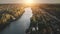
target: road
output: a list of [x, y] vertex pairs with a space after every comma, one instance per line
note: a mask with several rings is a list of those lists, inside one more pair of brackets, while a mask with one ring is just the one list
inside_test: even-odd
[[25, 13], [20, 17], [22, 18], [20, 18], [16, 21], [15, 21], [10, 24], [9, 23], [9, 27], [8, 25], [1, 33], [0, 31], [0, 34], [25, 34], [26, 29], [29, 27], [30, 23], [30, 19], [32, 16], [32, 11], [30, 7], [24, 9], [25, 11]]

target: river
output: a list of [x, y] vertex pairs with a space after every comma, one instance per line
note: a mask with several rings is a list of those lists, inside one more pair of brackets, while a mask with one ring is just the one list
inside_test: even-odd
[[25, 34], [26, 29], [29, 28], [30, 23], [30, 19], [32, 16], [32, 11], [30, 7], [24, 9], [25, 11], [23, 15], [22, 15], [20, 19], [19, 17], [19, 19], [15, 21], [10, 23], [9, 26], [7, 26], [4, 30], [0, 32], [0, 34]]

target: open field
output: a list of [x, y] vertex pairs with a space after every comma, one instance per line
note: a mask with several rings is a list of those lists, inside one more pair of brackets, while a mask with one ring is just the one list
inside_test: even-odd
[[36, 5], [33, 7], [32, 6], [33, 16], [31, 17], [31, 21], [29, 29], [28, 28], [26, 32], [29, 34], [29, 33], [32, 34], [60, 34], [60, 6], [59, 8], [60, 4], [38, 4]]

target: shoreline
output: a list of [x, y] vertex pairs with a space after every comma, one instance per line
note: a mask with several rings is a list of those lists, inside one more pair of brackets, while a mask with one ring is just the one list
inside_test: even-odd
[[6, 29], [6, 25], [7, 27], [10, 23], [11, 22], [13, 22], [17, 20], [22, 16], [25, 11], [23, 11], [23, 13], [14, 20], [9, 20], [9, 22], [4, 22], [6, 23], [4, 24], [0, 24], [0, 32], [4, 30], [5, 27]]

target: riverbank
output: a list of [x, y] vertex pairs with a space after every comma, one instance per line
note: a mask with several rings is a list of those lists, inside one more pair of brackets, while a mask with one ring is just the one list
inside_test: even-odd
[[[60, 19], [59, 19], [60, 16], [59, 15], [60, 14], [60, 10], [59, 10], [60, 8], [58, 7], [59, 5], [54, 5], [52, 6], [52, 5], [50, 5], [49, 6], [47, 5], [47, 6], [44, 6], [44, 5], [42, 6], [41, 5], [38, 5], [38, 7], [32, 8], [32, 11], [33, 11], [32, 13], [33, 13], [33, 16], [31, 17], [31, 22], [29, 28], [26, 31], [27, 34], [59, 34], [60, 33], [60, 27], [59, 26], [60, 26], [59, 22], [60, 23]], [[39, 6], [40, 6], [40, 7]], [[54, 6], [54, 7], [53, 7]], [[53, 7], [53, 8], [52, 7]]]
[[31, 18], [33, 14], [32, 13], [32, 9], [29, 7], [23, 9], [25, 10], [23, 15], [17, 20], [13, 22], [9, 22], [11, 23], [5, 28], [3, 28], [5, 29], [1, 31], [0, 34], [25, 34], [26, 29], [29, 28], [31, 20], [30, 22], [30, 18]]
[[[4, 5], [6, 6], [2, 5], [1, 7], [0, 5], [0, 31], [4, 29], [8, 24], [11, 24], [9, 23], [17, 20], [21, 17], [24, 12], [23, 8], [24, 10], [24, 8], [14, 5]], [[7, 8], [7, 6], [8, 6], [8, 7]]]

